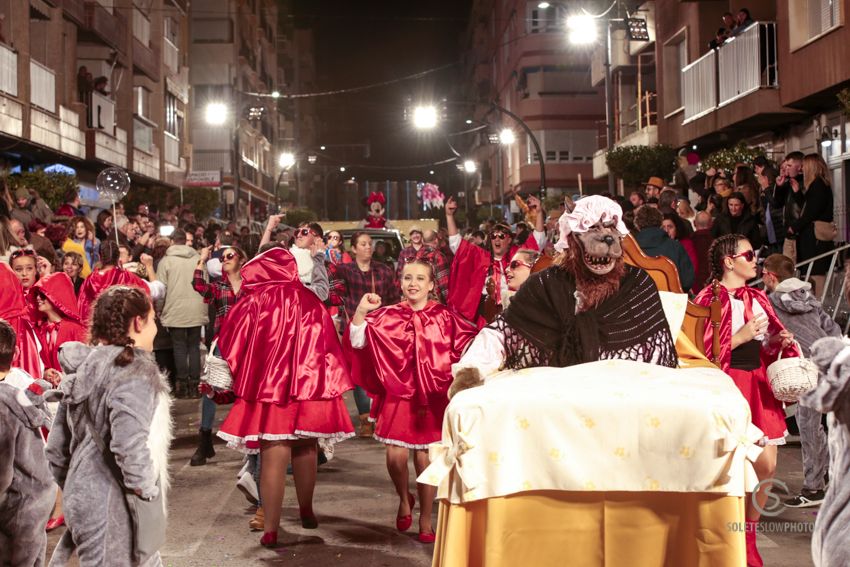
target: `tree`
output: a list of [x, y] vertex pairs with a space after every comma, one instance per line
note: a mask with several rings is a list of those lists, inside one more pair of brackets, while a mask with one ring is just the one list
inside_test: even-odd
[[727, 171], [734, 171], [738, 164], [744, 164], [749, 166], [756, 157], [765, 155], [763, 149], [758, 147], [754, 148], [748, 147], [745, 143], [741, 142], [732, 148], [725, 148], [714, 152], [710, 154], [703, 160], [702, 165], [703, 170], [711, 168]]
[[68, 174], [55, 172], [48, 173], [42, 170], [35, 170], [9, 176], [7, 181], [12, 192], [21, 186], [31, 190], [35, 190], [51, 209], [54, 210], [61, 206], [70, 192], [78, 190], [79, 186], [77, 176]]
[[670, 146], [662, 144], [651, 146], [623, 146], [615, 148], [608, 152], [606, 156], [606, 162], [609, 170], [617, 177], [622, 179], [626, 188], [639, 188], [651, 177], [659, 177], [663, 179], [671, 178], [675, 170], [676, 151]]

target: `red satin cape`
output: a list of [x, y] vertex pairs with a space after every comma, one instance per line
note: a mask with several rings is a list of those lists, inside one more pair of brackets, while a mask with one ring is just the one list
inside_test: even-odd
[[108, 288], [117, 285], [122, 285], [141, 288], [149, 295], [149, 288], [144, 280], [133, 274], [119, 267], [115, 267], [106, 271], [93, 271], [81, 286], [77, 303], [81, 322], [89, 323], [91, 311], [97, 298]]
[[353, 388], [348, 369], [332, 319], [319, 299], [300, 282], [294, 257], [283, 248], [273, 248], [247, 262], [241, 269], [242, 278], [241, 299], [229, 312], [222, 323], [218, 337], [218, 346], [233, 375], [233, 390], [236, 396], [250, 402], [260, 402], [287, 405], [290, 401], [321, 400], [332, 399]]
[[[39, 291], [45, 295], [62, 317], [62, 321], [51, 323], [38, 311], [39, 317], [36, 323], [35, 330], [42, 347], [41, 358], [46, 367], [62, 371], [58, 358], [59, 347], [66, 342], [73, 341], [86, 342], [87, 329], [80, 321], [79, 312], [73, 284], [69, 277], [63, 272], [57, 272], [44, 277], [35, 283], [30, 293], [30, 300], [37, 308], [36, 295]], [[51, 337], [55, 331], [55, 338]]]
[[[449, 288], [446, 303], [464, 317], [471, 321], [475, 321], [480, 329], [487, 323], [478, 313], [482, 293], [492, 259], [491, 252], [462, 239], [452, 262], [451, 267]], [[513, 245], [500, 261], [503, 273], [517, 251], [521, 248]], [[522, 247], [538, 250], [538, 245], [532, 233]]]
[[344, 342], [352, 364], [352, 374], [359, 385], [375, 396], [411, 400], [420, 406], [433, 405], [435, 399], [445, 401], [448, 389], [452, 382], [451, 365], [459, 360], [466, 347], [478, 332], [477, 327], [447, 307], [436, 302], [429, 302], [423, 310], [415, 311], [406, 302], [377, 309], [367, 316], [366, 336], [367, 344], [362, 350], [352, 348], [347, 328]]
[[22, 287], [18, 277], [7, 264], [0, 264], [0, 318], [9, 323], [15, 331], [18, 350], [13, 358], [12, 365], [25, 371], [35, 378], [42, 378], [42, 364], [35, 332], [27, 316], [27, 308]]

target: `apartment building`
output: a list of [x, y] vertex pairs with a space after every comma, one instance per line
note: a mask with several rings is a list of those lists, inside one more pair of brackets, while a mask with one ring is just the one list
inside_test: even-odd
[[[605, 188], [605, 180], [593, 180], [592, 163], [600, 127], [604, 130], [605, 108], [601, 89], [591, 83], [591, 50], [568, 45], [564, 25], [569, 2], [541, 2], [537, 0], [474, 0], [466, 39], [465, 74], [468, 78], [464, 98], [475, 103], [474, 120], [490, 124], [481, 134], [474, 153], [481, 169], [481, 185], [476, 194], [478, 203], [501, 202], [503, 194], [514, 192], [536, 192], [540, 185], [540, 159], [544, 162], [549, 194], [578, 193], [580, 183], [583, 192], [597, 192]], [[517, 115], [530, 127], [540, 145], [540, 155], [535, 151], [530, 139], [515, 121], [491, 110], [491, 100]], [[516, 142], [510, 145], [488, 145], [488, 135], [504, 127], [514, 130]]]
[[278, 6], [274, 0], [207, 0], [192, 4], [190, 11], [191, 38], [190, 61], [191, 106], [197, 117], [192, 126], [192, 170], [197, 177], [221, 180], [222, 197], [228, 213], [236, 212], [238, 220], [261, 219], [268, 214], [270, 205], [274, 203], [278, 167], [276, 146], [279, 116], [277, 91], [279, 87], [277, 52]]
[[[847, 204], [850, 199], [850, 139], [850, 119], [835, 96], [842, 88], [850, 86], [850, 29], [847, 24], [850, 0], [753, 0], [749, 2], [656, 0], [642, 4], [636, 15], [647, 18], [652, 42], [631, 42], [622, 37], [612, 36], [612, 68], [632, 75], [655, 88], [657, 125], [648, 124], [643, 134], [626, 133], [617, 143], [665, 143], [677, 147], [695, 147], [700, 155], [741, 142], [762, 148], [768, 155], [778, 159], [790, 151], [821, 152], [830, 167], [841, 241], [848, 239]], [[745, 6], [755, 22], [716, 49], [710, 47], [725, 12], [735, 13]], [[626, 98], [615, 78], [617, 105], [615, 119], [620, 132], [630, 123], [628, 98], [637, 103], [640, 93], [632, 88]], [[645, 75], [636, 72], [642, 62], [655, 58], [648, 84]], [[597, 153], [594, 171], [597, 175], [605, 174], [603, 150]], [[635, 43], [645, 45], [637, 53]]]
[[186, 65], [187, 25], [187, 0], [0, 0], [0, 135], [6, 166], [32, 167], [59, 164], [75, 169], [83, 188], [92, 187], [97, 174], [108, 165], [127, 169], [135, 185], [169, 188], [178, 186], [188, 153], [186, 133], [188, 92], [188, 74]]

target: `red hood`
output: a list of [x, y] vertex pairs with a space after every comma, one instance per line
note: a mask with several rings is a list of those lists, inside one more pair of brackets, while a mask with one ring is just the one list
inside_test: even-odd
[[26, 315], [26, 305], [24, 299], [24, 293], [19, 278], [7, 264], [3, 263], [0, 266], [0, 318], [7, 321], [15, 317], [21, 317]]
[[63, 316], [80, 323], [80, 316], [73, 284], [69, 277], [63, 272], [58, 272], [49, 275], [41, 279], [33, 286], [33, 290], [38, 290], [42, 292], [53, 305]]
[[241, 269], [243, 293], [256, 291], [264, 286], [271, 284], [296, 284], [301, 285], [296, 262], [294, 256], [288, 251], [282, 248], [272, 248], [248, 261]]

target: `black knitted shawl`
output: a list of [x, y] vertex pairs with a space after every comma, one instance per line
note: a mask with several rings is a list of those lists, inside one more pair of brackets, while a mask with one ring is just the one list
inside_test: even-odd
[[509, 307], [501, 316], [505, 323], [519, 334], [541, 353], [550, 366], [562, 367], [609, 358], [615, 358], [657, 363], [669, 367], [677, 367], [678, 359], [656, 286], [648, 274], [639, 268], [627, 266], [618, 291], [593, 309], [576, 314], [575, 279], [571, 273], [559, 267], [552, 267], [530, 277], [512, 299]]

